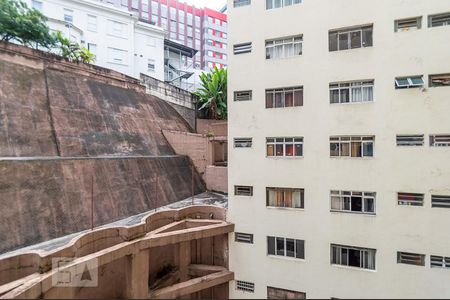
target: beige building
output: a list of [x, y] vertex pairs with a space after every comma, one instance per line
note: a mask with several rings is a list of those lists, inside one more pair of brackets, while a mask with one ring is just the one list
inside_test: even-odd
[[230, 239], [230, 268], [237, 280], [229, 286], [231, 298], [440, 298], [450, 298], [450, 149], [450, 2], [446, 0], [343, 0], [228, 0], [229, 24], [229, 95], [235, 101], [229, 101], [229, 221], [237, 225]]

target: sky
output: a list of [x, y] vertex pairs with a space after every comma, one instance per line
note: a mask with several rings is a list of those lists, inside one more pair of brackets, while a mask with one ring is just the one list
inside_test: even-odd
[[193, 4], [197, 7], [208, 7], [212, 9], [219, 10], [226, 4], [227, 0], [180, 0], [180, 2], [186, 2], [189, 4]]

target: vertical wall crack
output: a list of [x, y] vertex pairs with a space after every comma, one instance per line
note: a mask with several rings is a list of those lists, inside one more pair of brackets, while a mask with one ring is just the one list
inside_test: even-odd
[[58, 139], [57, 138], [53, 117], [50, 100], [49, 90], [49, 86], [47, 76], [47, 70], [45, 66], [44, 67], [44, 74], [46, 93], [47, 101], [47, 105], [49, 118], [52, 135], [54, 142], [56, 148], [57, 156], [61, 156], [61, 151]]

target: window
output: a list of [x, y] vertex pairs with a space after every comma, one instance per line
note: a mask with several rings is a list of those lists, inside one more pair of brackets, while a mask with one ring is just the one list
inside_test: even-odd
[[266, 108], [277, 108], [294, 107], [303, 106], [303, 87], [299, 86], [300, 87], [295, 87], [275, 89], [266, 90]]
[[125, 50], [118, 49], [114, 48], [108, 48], [108, 52], [109, 62], [118, 64], [127, 65], [127, 53], [129, 53]]
[[267, 10], [271, 9], [280, 8], [287, 6], [292, 6], [290, 5], [298, 4], [302, 3], [302, 0], [266, 0], [266, 8]]
[[251, 4], [251, 0], [234, 0], [233, 3], [235, 8], [238, 7], [249, 5]]
[[306, 293], [277, 288], [267, 286], [267, 299], [306, 299]]
[[238, 91], [234, 92], [234, 101], [248, 101], [252, 100], [252, 92], [251, 90], [248, 90], [244, 91]]
[[252, 146], [252, 138], [234, 138], [234, 147], [237, 148], [251, 148]]
[[236, 280], [236, 290], [240, 290], [246, 292], [254, 293], [254, 289], [255, 287], [254, 283], [247, 282], [238, 280]]
[[89, 47], [87, 47], [90, 52], [96, 56], [97, 54], [97, 45], [92, 43], [88, 43], [87, 46]]
[[448, 195], [445, 196], [441, 195], [432, 195], [431, 197], [432, 207], [439, 208], [450, 208], [450, 196]]
[[423, 77], [421, 74], [420, 76], [400, 77], [395, 79], [395, 83], [396, 89], [414, 88], [423, 87], [424, 83]]
[[335, 136], [330, 138], [330, 157], [351, 157], [355, 158], [370, 157], [374, 157], [374, 146], [375, 136]]
[[397, 134], [396, 139], [397, 146], [423, 146], [424, 144], [424, 135], [398, 135]]
[[267, 207], [290, 208], [304, 208], [304, 189], [288, 188], [275, 188], [269, 187], [271, 188], [266, 188], [266, 203]]
[[407, 193], [399, 192], [398, 195], [398, 205], [409, 206], [423, 206], [424, 204], [424, 194], [412, 193]]
[[300, 34], [299, 36], [288, 37], [272, 40], [267, 40], [265, 45], [266, 49], [266, 59], [276, 59], [292, 57], [302, 55], [302, 46], [303, 38]]
[[429, 16], [428, 22], [428, 26], [431, 27], [447, 26], [450, 25], [450, 13], [443, 13], [445, 14], [441, 14], [433, 15]]
[[235, 232], [235, 241], [237, 242], [248, 243], [253, 244], [253, 234], [251, 234]]
[[233, 46], [233, 52], [235, 55], [240, 54], [250, 53], [252, 50], [252, 43], [250, 42], [248, 43], [238, 44]]
[[235, 195], [244, 196], [252, 196], [253, 194], [253, 187], [251, 186], [236, 186], [234, 187], [235, 191]]
[[356, 247], [331, 244], [331, 264], [347, 266], [366, 269], [375, 270], [375, 262], [376, 250], [374, 249]]
[[425, 255], [421, 254], [410, 253], [406, 252], [397, 252], [397, 263], [414, 265], [421, 266], [425, 266]]
[[267, 236], [268, 251], [268, 255], [272, 255], [289, 257], [301, 259], [305, 258], [305, 240], [300, 240], [281, 237], [277, 237]]
[[431, 255], [430, 260], [430, 267], [433, 268], [446, 268], [450, 269], [450, 257], [446, 257], [438, 256]]
[[109, 34], [115, 36], [119, 37], [126, 38], [126, 32], [127, 24], [111, 20], [108, 20], [108, 22]]
[[432, 75], [430, 75], [429, 78], [429, 86], [431, 87], [435, 87], [450, 86], [450, 73], [446, 73], [448, 74]]
[[435, 147], [449, 147], [450, 145], [450, 135], [430, 135], [430, 146]]
[[153, 59], [148, 59], [148, 62], [147, 67], [148, 65], [147, 71], [150, 72], [155, 72], [155, 60]]
[[373, 27], [371, 24], [370, 26], [358, 27], [347, 29], [339, 30], [335, 30], [329, 31], [329, 51], [338, 51], [357, 48], [368, 47], [373, 46]]
[[344, 212], [356, 213], [371, 214], [375, 214], [376, 192], [366, 192], [346, 191], [342, 191], [332, 190], [330, 194], [331, 202], [331, 211]]
[[303, 157], [303, 137], [297, 137], [293, 138], [266, 138], [266, 149], [267, 149], [266, 153], [267, 157]]
[[330, 93], [330, 104], [345, 103], [349, 103], [372, 102], [373, 100], [374, 79], [368, 81], [348, 82], [336, 83], [332, 83], [329, 85]]
[[73, 23], [73, 11], [69, 9], [64, 9], [64, 21], [68, 23]]
[[422, 17], [413, 17], [415, 18], [410, 18], [398, 20], [395, 21], [395, 32], [402, 31], [409, 31], [414, 30], [421, 29], [422, 21]]
[[97, 17], [92, 15], [89, 15], [87, 16], [88, 20], [87, 28], [89, 31], [96, 32], [97, 32]]
[[37, 10], [41, 12], [42, 12], [43, 7], [43, 3], [41, 1], [33, 0], [32, 1], [32, 7]]

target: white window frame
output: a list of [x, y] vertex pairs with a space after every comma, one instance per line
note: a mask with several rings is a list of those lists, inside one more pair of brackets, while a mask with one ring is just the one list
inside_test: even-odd
[[[268, 256], [279, 257], [285, 257], [300, 260], [305, 260], [306, 254], [306, 244], [305, 240], [302, 240], [293, 238], [289, 238], [274, 236], [267, 236], [267, 254]], [[287, 241], [288, 239], [294, 241], [294, 256], [288, 256], [287, 253]], [[297, 241], [303, 242], [303, 257], [301, 258], [297, 257], [297, 251], [298, 253], [297, 245]], [[283, 248], [283, 255], [277, 253], [277, 244], [278, 240], [283, 240], [284, 245]], [[274, 253], [276, 254], [269, 254], [269, 238], [273, 238], [274, 240]]]
[[[109, 63], [122, 65], [127, 66], [128, 66], [128, 61], [127, 54], [128, 56], [128, 51], [126, 50], [110, 47], [108, 47], [108, 59]], [[124, 55], [122, 60], [120, 57], [120, 59], [115, 57], [114, 53], [121, 53]]]
[[[127, 33], [127, 29], [128, 25], [125, 23], [124, 23], [110, 19], [108, 19], [109, 30], [108, 31], [108, 35], [121, 38], [123, 39], [127, 39], [126, 35]], [[117, 27], [118, 26], [119, 26], [121, 27]]]
[[[330, 190], [330, 211], [335, 212], [341, 212], [359, 214], [372, 215], [376, 215], [376, 193], [374, 192], [345, 191], [337, 190]], [[352, 197], [361, 197], [361, 211], [356, 211], [352, 210]], [[366, 199], [371, 199], [373, 203], [373, 211], [368, 211], [366, 205]], [[333, 199], [338, 199], [339, 208], [333, 208]], [[345, 202], [348, 201], [348, 209], [345, 209]]]
[[[375, 136], [330, 136], [330, 157], [335, 158], [339, 157], [340, 158], [344, 157], [347, 158], [357, 159], [366, 158], [371, 158], [375, 157]], [[352, 156], [352, 142], [361, 142], [361, 156]], [[331, 144], [339, 144], [339, 155], [331, 155]], [[366, 144], [372, 144], [372, 155], [365, 155], [364, 150]], [[348, 144], [349, 150], [349, 155], [342, 155], [342, 144]]]
[[[330, 251], [330, 263], [333, 265], [347, 266], [346, 267], [363, 269], [372, 270], [376, 270], [376, 249], [356, 247], [352, 246], [348, 246], [335, 244], [331, 244]], [[353, 266], [349, 265], [349, 250], [360, 251], [360, 266]], [[366, 263], [365, 256], [373, 256], [373, 269]], [[343, 250], [347, 251], [346, 257], [344, 262], [343, 260], [345, 254], [343, 254]], [[367, 261], [368, 263], [369, 257], [368, 257]]]
[[[364, 48], [369, 47], [373, 47], [373, 25], [369, 25], [367, 26], [353, 27], [351, 28], [339, 30], [330, 30], [329, 33], [329, 43], [330, 41], [330, 35], [332, 34], [336, 34], [336, 38], [337, 48], [336, 50], [332, 50], [330, 49], [331, 52], [343, 51], [347, 50]], [[369, 28], [370, 28], [372, 32], [372, 40], [370, 45], [365, 45], [364, 43], [363, 36], [363, 32]], [[352, 33], [356, 33], [359, 32], [360, 38], [360, 40], [359, 47], [352, 47]], [[340, 48], [340, 36], [343, 35], [347, 35], [347, 48]]]
[[[274, 39], [266, 40], [265, 44], [266, 54], [266, 60], [278, 59], [282, 59], [300, 56], [303, 54], [303, 35], [295, 35], [297, 36], [292, 36]], [[287, 46], [291, 46], [292, 53], [287, 53]], [[281, 55], [276, 57], [274, 53], [278, 53], [278, 50], [280, 50]], [[296, 46], [298, 46], [297, 50], [301, 51], [296, 55]]]
[[[304, 1], [302, 0], [264, 0], [265, 2], [265, 6], [266, 10], [268, 10], [282, 8], [295, 5], [298, 4], [300, 4]], [[275, 8], [275, 4], [276, 4], [278, 3], [281, 5], [276, 7]], [[271, 3], [270, 8], [268, 4], [268, 3]]]
[[[266, 101], [265, 107], [266, 105], [266, 109], [285, 108], [294, 107], [302, 107], [304, 99], [302, 98], [304, 97], [303, 90], [303, 86], [298, 86], [296, 87], [281, 88], [275, 89], [267, 89], [265, 92]], [[301, 92], [301, 105], [295, 105], [295, 93], [297, 92]], [[292, 93], [292, 106], [286, 106], [286, 94], [288, 93]], [[281, 98], [282, 106], [278, 107], [276, 105], [276, 96], [277, 94], [281, 94]], [[267, 107], [267, 98], [268, 94], [272, 94], [272, 107]]]
[[441, 268], [450, 269], [450, 257], [439, 256], [435, 255], [431, 255], [430, 258], [430, 267], [433, 268]]
[[[155, 73], [156, 71], [156, 61], [153, 59], [148, 59], [147, 62], [147, 72], [151, 73]], [[153, 65], [153, 68], [150, 68], [150, 65]]]
[[[363, 81], [356, 81], [344, 82], [330, 83], [329, 87], [330, 93], [330, 104], [346, 104], [363, 103], [374, 102], [374, 80], [365, 80]], [[344, 90], [348, 90], [349, 96], [349, 102], [343, 102], [343, 97], [341, 91]], [[354, 99], [354, 95], [353, 91], [358, 89], [361, 91], [361, 101], [358, 101], [358, 99]], [[338, 91], [339, 102], [333, 102], [332, 91]], [[365, 92], [366, 89], [371, 89], [371, 94], [367, 91]], [[369, 96], [372, 95], [372, 97]]]
[[425, 196], [425, 195], [420, 193], [416, 193], [398, 192], [397, 195], [397, 204], [400, 206], [405, 206], [422, 207], [424, 206]]
[[252, 148], [252, 138], [234, 138], [234, 142], [233, 144], [234, 148], [242, 149], [243, 148]]
[[[304, 210], [305, 204], [305, 192], [303, 188], [289, 188], [271, 187], [267, 187], [266, 190], [266, 207], [271, 208], [296, 209], [294, 210]], [[281, 192], [283, 192], [283, 206], [274, 206], [270, 205], [269, 200], [270, 194], [269, 196], [270, 191]], [[291, 201], [293, 205], [294, 201], [294, 197], [293, 196], [294, 192], [296, 192], [300, 193], [300, 207], [288, 206], [286, 206], [286, 192], [290, 192], [292, 193], [292, 197]]]
[[[74, 16], [74, 11], [70, 9], [64, 8], [63, 11], [64, 12], [63, 16], [64, 22], [68, 23], [73, 24]], [[68, 20], [69, 19], [71, 20]]]
[[[304, 154], [304, 138], [302, 137], [268, 137], [270, 138], [266, 138], [266, 157], [269, 158], [288, 158], [290, 159], [303, 158]], [[286, 153], [286, 145], [292, 145], [295, 152], [296, 146], [297, 145], [301, 145], [302, 152], [300, 156], [298, 155], [294, 156], [287, 156]], [[274, 149], [274, 155], [269, 157], [267, 149], [269, 145], [273, 145]], [[277, 145], [283, 145], [283, 155], [277, 155], [277, 150], [276, 152]], [[291, 140], [292, 138], [292, 142], [290, 141], [285, 141], [287, 140]], [[269, 141], [272, 140], [274, 141]]]
[[[400, 77], [395, 78], [395, 85], [396, 89], [418, 88], [423, 87], [425, 84], [423, 77], [423, 75], [418, 75], [414, 76]], [[413, 79], [420, 79], [421, 81], [421, 83], [414, 83]], [[407, 80], [407, 84], [404, 84], [399, 81], [406, 80]]]

